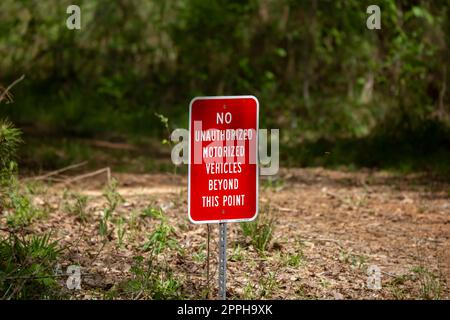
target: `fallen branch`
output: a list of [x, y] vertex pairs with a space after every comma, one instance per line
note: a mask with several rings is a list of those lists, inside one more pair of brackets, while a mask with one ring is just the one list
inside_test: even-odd
[[11, 101], [12, 101], [12, 97], [10, 93], [9, 92], [14, 86], [25, 78], [25, 75], [22, 75], [21, 77], [17, 79], [12, 83], [1, 93], [0, 98], [0, 102], [2, 102], [5, 98], [5, 100], [7, 99]]
[[111, 171], [109, 167], [106, 167], [92, 172], [80, 175], [65, 181], [64, 183], [65, 185], [81, 180], [98, 175], [104, 173], [106, 173], [108, 182], [110, 182], [111, 178]]
[[63, 172], [73, 169], [83, 166], [87, 164], [87, 161], [85, 161], [80, 163], [71, 165], [54, 171], [50, 172], [46, 174], [34, 177], [31, 177], [23, 179], [24, 181], [28, 181], [30, 180], [35, 181], [44, 180], [55, 175], [57, 175]]

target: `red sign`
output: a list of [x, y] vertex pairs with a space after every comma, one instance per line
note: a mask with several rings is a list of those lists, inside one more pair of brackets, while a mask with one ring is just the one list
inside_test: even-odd
[[219, 96], [217, 97], [198, 97], [193, 99], [190, 104], [189, 143], [189, 176], [188, 199], [188, 212], [190, 220], [194, 223], [209, 223], [250, 221], [256, 218], [258, 211], [258, 126], [259, 104], [255, 96]]

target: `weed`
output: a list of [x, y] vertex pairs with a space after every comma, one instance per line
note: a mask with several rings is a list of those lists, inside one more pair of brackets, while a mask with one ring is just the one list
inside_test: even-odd
[[412, 269], [411, 271], [417, 275], [420, 286], [420, 298], [428, 300], [438, 300], [441, 298], [442, 290], [442, 286], [439, 277], [437, 276], [426, 268], [420, 266]]
[[239, 243], [238, 245], [234, 246], [232, 253], [229, 259], [231, 260], [229, 261], [235, 261], [235, 262], [239, 261], [243, 261], [244, 257], [243, 255], [242, 248]]
[[363, 255], [357, 255], [345, 250], [346, 249], [341, 249], [339, 257], [339, 260], [343, 262], [348, 263], [354, 268], [363, 269], [366, 267], [367, 263], [367, 257]]
[[108, 229], [108, 223], [112, 215], [116, 208], [123, 200], [122, 196], [117, 191], [118, 184], [117, 180], [113, 179], [106, 187], [103, 194], [107, 201], [107, 207], [103, 209], [103, 214], [100, 220], [99, 225], [99, 234], [106, 239], [106, 238], [110, 236], [110, 233]]
[[109, 236], [108, 223], [109, 219], [110, 220], [112, 213], [112, 212], [109, 208], [105, 208], [103, 211], [103, 214], [100, 220], [99, 225], [99, 234], [105, 239]]
[[320, 279], [320, 284], [323, 288], [327, 288], [331, 285], [330, 281], [329, 281], [325, 279]]
[[277, 283], [276, 279], [275, 272], [268, 272], [267, 276], [266, 277], [262, 277], [259, 281], [260, 292], [260, 296], [261, 298], [266, 297], [272, 295], [272, 294], [277, 287]]
[[44, 208], [38, 208], [32, 203], [32, 199], [31, 195], [27, 192], [21, 189], [18, 181], [16, 177], [11, 177], [11, 183], [9, 187], [9, 196], [7, 196], [3, 205], [8, 210], [7, 221], [8, 225], [12, 227], [23, 227], [29, 225], [33, 221], [38, 218], [45, 216], [47, 212]]
[[65, 211], [72, 215], [76, 217], [82, 222], [86, 222], [88, 218], [87, 211], [86, 213], [87, 203], [88, 198], [87, 196], [75, 193], [69, 193], [65, 192], [63, 196], [63, 198], [65, 201], [63, 206], [64, 210]]
[[198, 263], [202, 263], [206, 261], [206, 258], [205, 247], [203, 244], [196, 253], [195, 251], [193, 255], [193, 260]]
[[160, 267], [154, 264], [155, 260], [150, 257], [150, 258], [146, 260], [141, 255], [134, 258], [133, 266], [130, 270], [132, 274], [132, 279], [125, 282], [124, 288], [127, 293], [131, 293], [133, 299], [143, 298], [158, 299], [180, 299], [181, 297], [179, 291], [181, 287], [181, 282], [173, 277], [172, 271], [166, 268]]
[[122, 247], [123, 245], [123, 241], [126, 231], [123, 217], [120, 217], [115, 221], [117, 240], [118, 238], [118, 243], [119, 247]]
[[141, 215], [144, 217], [149, 217], [160, 220], [164, 220], [165, 218], [165, 214], [161, 207], [157, 209], [151, 206], [148, 206], [143, 210]]
[[245, 286], [243, 290], [243, 299], [246, 300], [251, 300], [256, 298], [255, 288], [252, 285], [250, 280]]
[[172, 237], [174, 234], [174, 228], [162, 220], [159, 225], [149, 236], [148, 241], [144, 245], [142, 250], [149, 251], [155, 254], [159, 254], [160, 253], [167, 248], [174, 249], [180, 249], [180, 247], [177, 240]]
[[398, 300], [405, 299], [406, 295], [405, 289], [401, 287], [405, 284], [405, 282], [411, 279], [412, 278], [408, 275], [402, 275], [398, 276], [395, 276], [388, 285], [393, 296]]
[[240, 224], [243, 235], [250, 238], [251, 244], [260, 252], [265, 252], [273, 236], [274, 229], [275, 225], [275, 220], [272, 218], [265, 218], [259, 217], [258, 219], [252, 222], [242, 223]]
[[287, 266], [294, 267], [299, 267], [303, 261], [304, 259], [304, 255], [302, 251], [294, 254], [287, 254], [285, 257], [285, 263]]
[[129, 217], [128, 225], [131, 230], [137, 230], [138, 228], [138, 222], [139, 212], [137, 210], [133, 209], [130, 214], [130, 219]]
[[276, 178], [268, 177], [267, 179], [263, 180], [262, 185], [262, 186], [264, 189], [265, 190], [270, 189], [275, 191], [279, 191], [283, 189], [284, 187], [284, 180], [280, 178]]
[[117, 180], [113, 178], [108, 184], [104, 190], [103, 195], [106, 198], [108, 207], [111, 211], [114, 211], [119, 204], [124, 201], [123, 197], [119, 194], [117, 190], [118, 186], [118, 182]]

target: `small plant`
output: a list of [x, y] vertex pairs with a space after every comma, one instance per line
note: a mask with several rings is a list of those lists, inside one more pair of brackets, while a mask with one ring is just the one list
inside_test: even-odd
[[204, 248], [200, 248], [200, 250], [196, 252], [193, 253], [193, 260], [198, 263], [202, 263], [206, 261], [206, 253], [204, 252]]
[[266, 297], [271, 295], [277, 287], [277, 283], [276, 279], [275, 272], [269, 272], [266, 277], [262, 277], [259, 282], [260, 290], [260, 296], [261, 298]]
[[352, 267], [353, 268], [363, 269], [366, 268], [367, 262], [367, 257], [363, 255], [354, 254], [344, 249], [342, 249], [339, 256], [339, 260], [345, 263], [349, 263]]
[[113, 179], [107, 186], [104, 191], [103, 195], [107, 201], [107, 207], [103, 209], [103, 214], [100, 220], [99, 225], [99, 234], [106, 239], [111, 235], [108, 228], [108, 223], [112, 215], [116, 208], [123, 200], [122, 196], [118, 193], [117, 188], [118, 184], [117, 180]]
[[262, 185], [265, 190], [270, 189], [275, 191], [279, 191], [283, 189], [284, 185], [284, 180], [283, 180], [280, 178], [273, 178], [269, 176], [267, 179], [263, 180], [263, 181]]
[[114, 211], [119, 204], [124, 201], [123, 197], [119, 194], [117, 190], [118, 186], [118, 182], [117, 180], [113, 178], [108, 184], [105, 189], [103, 193], [103, 195], [106, 199], [108, 208], [110, 211]]
[[182, 298], [179, 292], [181, 287], [181, 282], [174, 278], [171, 269], [161, 267], [155, 264], [155, 260], [151, 257], [146, 260], [142, 256], [138, 256], [133, 259], [134, 260], [132, 268], [130, 270], [132, 274], [132, 279], [125, 282], [124, 289], [127, 293], [131, 293], [133, 299], [137, 299], [141, 298], [148, 299], [178, 299]]
[[165, 214], [161, 207], [157, 209], [151, 206], [148, 206], [143, 210], [141, 215], [144, 217], [149, 217], [160, 220], [164, 220], [165, 218]]
[[294, 267], [299, 267], [303, 261], [304, 259], [304, 257], [303, 252], [298, 252], [298, 253], [287, 255], [285, 258], [285, 262], [287, 266]]
[[10, 227], [17, 228], [26, 226], [36, 219], [40, 218], [46, 215], [46, 210], [42, 208], [38, 208], [33, 204], [31, 195], [27, 192], [21, 189], [17, 179], [14, 175], [10, 180], [10, 184], [8, 192], [8, 196], [4, 200], [3, 206], [7, 209], [7, 222]]
[[49, 299], [59, 297], [58, 286], [54, 276], [54, 270], [57, 263], [57, 259], [62, 249], [58, 247], [57, 242], [52, 242], [49, 235], [38, 235], [20, 237], [10, 232], [9, 236], [0, 239], [0, 299]]
[[64, 211], [68, 212], [71, 215], [75, 216], [82, 222], [86, 222], [88, 217], [86, 210], [87, 208], [87, 202], [88, 198], [87, 196], [75, 193], [67, 193], [65, 192], [63, 196], [64, 201], [65, 199], [64, 206]]
[[243, 290], [243, 299], [246, 300], [252, 300], [256, 298], [255, 288], [252, 285], [250, 280], [245, 286]]
[[240, 224], [243, 235], [250, 238], [251, 244], [260, 252], [265, 252], [273, 236], [274, 229], [275, 225], [275, 222], [273, 218], [263, 218], [259, 217], [256, 221], [244, 223]]
[[174, 228], [162, 220], [159, 225], [149, 236], [148, 241], [144, 245], [143, 250], [150, 251], [156, 255], [160, 253], [167, 248], [174, 249], [180, 249], [180, 247], [177, 240], [173, 238], [174, 234]]
[[109, 235], [108, 222], [109, 221], [111, 217], [112, 211], [107, 208], [105, 208], [102, 216], [99, 223], [99, 235], [106, 239]]
[[[166, 145], [170, 147], [171, 148], [173, 147], [173, 143], [170, 137], [171, 134], [169, 126], [169, 119], [165, 116], [161, 114], [157, 113], [155, 113], [155, 115], [160, 121], [162, 125], [163, 126], [167, 136], [167, 138], [163, 138], [161, 142], [163, 144], [161, 145]], [[174, 165], [174, 174], [177, 174], [177, 167], [178, 166]]]
[[131, 230], [137, 230], [138, 228], [138, 221], [139, 213], [137, 210], [133, 209], [130, 214], [130, 217], [128, 221], [128, 225]]
[[230, 257], [230, 261], [243, 261], [244, 257], [243, 255], [242, 248], [239, 243], [238, 245], [234, 246], [232, 253]]
[[406, 295], [405, 289], [403, 287], [404, 283], [412, 278], [411, 277], [410, 275], [398, 275], [400, 276], [396, 276], [389, 282], [388, 286], [391, 292], [395, 299], [400, 300], [405, 299]]
[[437, 300], [441, 299], [442, 287], [439, 277], [427, 269], [421, 266], [412, 269], [412, 272], [416, 274], [420, 285], [420, 298], [428, 300]]
[[116, 227], [116, 233], [119, 247], [122, 247], [123, 245], [124, 235], [125, 237], [126, 231], [123, 217], [119, 217], [116, 221], [115, 225]]

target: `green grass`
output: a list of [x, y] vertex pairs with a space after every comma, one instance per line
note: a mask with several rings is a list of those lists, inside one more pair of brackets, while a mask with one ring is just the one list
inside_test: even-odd
[[285, 263], [287, 266], [294, 267], [294, 268], [298, 267], [302, 264], [304, 260], [304, 256], [303, 252], [297, 252], [299, 253], [290, 254], [286, 255], [285, 259]]
[[87, 207], [88, 197], [77, 193], [66, 192], [65, 191], [63, 195], [63, 210], [71, 215], [75, 216], [79, 221], [83, 223], [88, 220], [88, 216]]
[[367, 266], [367, 262], [368, 260], [366, 256], [353, 253], [344, 249], [341, 249], [339, 255], [339, 260], [342, 262], [350, 264], [352, 268], [363, 269]]
[[411, 271], [414, 273], [419, 284], [420, 298], [426, 300], [437, 300], [441, 299], [442, 294], [443, 286], [438, 276], [426, 268], [421, 266], [417, 266], [419, 267], [414, 267]]
[[261, 253], [267, 250], [271, 240], [272, 240], [275, 227], [275, 219], [267, 217], [263, 215], [259, 216], [255, 221], [242, 223], [240, 224], [241, 230], [243, 235], [250, 240], [250, 244], [257, 250]]
[[130, 270], [132, 278], [124, 282], [119, 285], [120, 291], [123, 291], [126, 295], [132, 299], [153, 299], [157, 300], [182, 299], [183, 297], [181, 293], [182, 283], [180, 280], [175, 278], [172, 271], [168, 268], [159, 265], [156, 260], [151, 257], [146, 259], [142, 256], [138, 256], [133, 258], [133, 264]]
[[159, 220], [165, 220], [165, 214], [162, 208], [156, 208], [152, 206], [147, 206], [146, 208], [142, 210], [141, 216], [144, 217], [150, 217]]
[[103, 196], [106, 200], [106, 206], [103, 210], [103, 214], [99, 222], [99, 233], [106, 241], [110, 236], [113, 230], [109, 230], [108, 224], [112, 217], [112, 216], [118, 205], [124, 201], [123, 197], [117, 192], [118, 186], [118, 181], [113, 178], [108, 184], [105, 188], [103, 192]]

